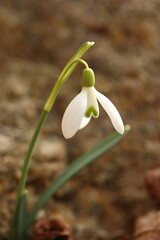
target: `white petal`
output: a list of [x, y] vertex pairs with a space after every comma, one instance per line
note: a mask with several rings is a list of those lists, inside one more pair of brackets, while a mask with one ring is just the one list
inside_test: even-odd
[[89, 117], [83, 117], [82, 121], [80, 125], [79, 130], [83, 128], [90, 122], [91, 118], [92, 117], [87, 118]]
[[96, 95], [96, 91], [94, 87], [88, 87], [87, 90], [87, 108], [86, 113], [87, 111], [90, 107], [93, 107], [95, 111], [97, 114], [97, 116], [94, 116], [93, 111], [89, 117], [92, 116], [97, 118], [99, 115], [99, 108]]
[[87, 92], [86, 88], [82, 88], [82, 91], [71, 101], [66, 110], [63, 116], [62, 123], [62, 131], [65, 138], [71, 138], [77, 132], [79, 128], [85, 113], [86, 108], [87, 104]]
[[124, 125], [120, 115], [118, 111], [111, 101], [106, 97], [102, 94], [96, 90], [96, 95], [98, 100], [102, 106], [109, 116], [114, 127], [120, 134], [123, 134], [124, 132]]

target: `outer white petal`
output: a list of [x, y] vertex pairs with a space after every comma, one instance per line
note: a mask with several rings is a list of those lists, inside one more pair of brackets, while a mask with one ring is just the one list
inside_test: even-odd
[[96, 90], [96, 95], [98, 100], [102, 106], [109, 116], [114, 127], [120, 134], [123, 134], [124, 132], [124, 125], [121, 117], [118, 111], [111, 101], [106, 97], [102, 94]]
[[83, 117], [82, 121], [80, 125], [79, 130], [83, 128], [90, 122], [91, 118], [92, 117], [86, 118], [88, 117]]
[[87, 104], [87, 92], [86, 88], [82, 88], [82, 91], [71, 101], [66, 110], [63, 116], [62, 123], [62, 131], [65, 138], [71, 138], [77, 132], [79, 128], [85, 113]]

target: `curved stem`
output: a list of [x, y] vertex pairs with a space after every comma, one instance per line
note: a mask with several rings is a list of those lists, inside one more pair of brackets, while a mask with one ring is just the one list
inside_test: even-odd
[[[47, 105], [48, 107], [43, 109], [42, 113], [37, 124], [31, 141], [29, 147], [28, 151], [25, 158], [21, 176], [19, 182], [15, 210], [11, 224], [10, 228], [9, 239], [9, 240], [13, 240], [16, 238], [17, 230], [17, 220], [18, 218], [21, 199], [25, 189], [28, 172], [30, 165], [31, 159], [36, 143], [49, 112], [55, 100], [59, 90], [62, 84], [66, 81], [73, 71], [77, 65], [77, 61], [81, 61], [84, 65], [84, 60], [79, 60], [85, 53], [94, 43], [95, 42], [86, 42], [86, 43], [82, 45], [69, 61], [63, 69], [54, 87], [50, 96], [52, 96], [46, 101], [49, 102], [49, 105], [45, 104], [45, 106]], [[87, 65], [85, 64], [85, 66], [89, 66]]]
[[15, 212], [11, 225], [10, 233], [9, 238], [13, 240], [14, 238], [15, 233], [14, 233], [17, 223], [17, 221], [19, 210], [20, 201], [24, 192], [27, 177], [30, 164], [31, 159], [35, 145], [37, 141], [39, 135], [47, 117], [48, 113], [47, 111], [43, 110], [43, 111], [36, 126], [33, 136], [28, 149], [22, 170], [21, 176], [18, 187], [17, 198], [15, 210]]
[[89, 68], [88, 64], [83, 60], [81, 59], [77, 59], [75, 60], [66, 66], [65, 71], [62, 72], [64, 73], [60, 75], [50, 95], [48, 99], [45, 104], [44, 109], [44, 110], [49, 111], [50, 111], [53, 105], [57, 95], [60, 89], [67, 79], [68, 76], [71, 70], [72, 66], [74, 66], [76, 64], [77, 67], [77, 63], [80, 62], [85, 65], [86, 68]]
[[78, 59], [74, 61], [80, 62], [85, 65], [86, 68], [89, 68], [88, 64], [87, 63], [87, 62], [82, 59]]
[[18, 191], [18, 197], [21, 197], [21, 195], [23, 192], [26, 182], [27, 175], [30, 163], [29, 165], [29, 163], [33, 153], [34, 147], [35, 149], [35, 144], [43, 126], [48, 115], [48, 111], [43, 110], [41, 115], [37, 124], [31, 141], [29, 147], [26, 157], [24, 161], [24, 165], [22, 171], [22, 178], [20, 179]]

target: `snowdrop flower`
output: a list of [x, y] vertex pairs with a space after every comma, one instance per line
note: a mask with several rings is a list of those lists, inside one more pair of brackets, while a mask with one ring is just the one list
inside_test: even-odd
[[98, 91], [96, 90], [94, 86], [95, 82], [95, 78], [93, 70], [90, 68], [86, 68], [83, 72], [83, 86], [81, 92], [71, 101], [66, 110], [63, 117], [62, 122], [62, 130], [64, 137], [68, 139], [69, 138], [73, 137], [76, 133], [77, 131], [83, 128], [88, 124], [91, 119], [91, 117], [97, 118], [99, 115], [99, 110], [98, 101], [107, 113], [116, 131], [123, 135], [124, 131], [124, 125], [120, 115], [118, 111], [111, 101], [106, 97]]

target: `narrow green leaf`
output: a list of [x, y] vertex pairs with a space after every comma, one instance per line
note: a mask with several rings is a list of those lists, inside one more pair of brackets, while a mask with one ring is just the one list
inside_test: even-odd
[[35, 205], [28, 217], [26, 227], [28, 228], [33, 223], [35, 216], [40, 209], [41, 209], [51, 196], [57, 192], [66, 182], [81, 170], [96, 159], [107, 151], [113, 146], [121, 140], [124, 136], [130, 129], [130, 128], [127, 124], [125, 127], [125, 131], [124, 135], [121, 135], [116, 132], [113, 133], [113, 134], [106, 138], [92, 149], [83, 155], [79, 157], [71, 164], [68, 167], [63, 173], [54, 180], [50, 186], [44, 193], [39, 200]]
[[18, 240], [24, 240], [25, 238], [25, 233], [26, 235], [25, 229], [27, 214], [27, 192], [28, 194], [27, 190], [25, 190], [21, 198], [20, 197], [19, 209], [17, 219], [17, 236]]

